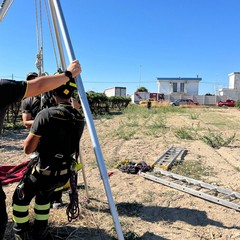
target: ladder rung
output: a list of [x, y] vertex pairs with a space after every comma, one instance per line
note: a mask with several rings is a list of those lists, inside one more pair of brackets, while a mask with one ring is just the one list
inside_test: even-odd
[[235, 197], [233, 198], [237, 199], [234, 193], [227, 195], [223, 197], [222, 198], [222, 199], [226, 199], [231, 197]]
[[206, 193], [206, 194], [212, 192], [217, 192], [217, 189], [215, 188], [211, 189], [209, 189], [206, 191], [203, 192]]
[[169, 148], [156, 160], [154, 162], [152, 165], [152, 166], [156, 166], [154, 165], [158, 164], [160, 165], [162, 169], [168, 170], [173, 164], [173, 163], [181, 152], [183, 151], [183, 148], [181, 147], [179, 148], [172, 146]]
[[177, 183], [181, 182], [186, 183], [184, 182], [180, 179], [172, 181], [172, 183]]

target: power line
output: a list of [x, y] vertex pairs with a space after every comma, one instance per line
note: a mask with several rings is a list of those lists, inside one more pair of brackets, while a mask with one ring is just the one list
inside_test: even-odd
[[[104, 82], [90, 81], [84, 81], [84, 83], [125, 83], [129, 84], [128, 83], [133, 84], [140, 83], [138, 82], [124, 82], [120, 81], [108, 82]], [[156, 81], [146, 81], [144, 82], [140, 82], [143, 83], [156, 83]]]

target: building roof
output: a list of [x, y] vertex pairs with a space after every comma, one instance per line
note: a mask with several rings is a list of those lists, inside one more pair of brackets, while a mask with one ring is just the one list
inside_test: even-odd
[[187, 81], [194, 81], [192, 80], [196, 81], [200, 81], [203, 79], [198, 77], [196, 78], [191, 78], [181, 77], [175, 78], [171, 78], [165, 77], [167, 78], [157, 78], [157, 81], [166, 81], [164, 80], [171, 81], [180, 81], [178, 80]]
[[104, 90], [117, 89], [115, 88], [120, 89], [118, 88], [122, 89], [126, 89], [126, 87], [122, 87], [116, 86], [115, 87], [111, 87]]
[[228, 76], [236, 74], [240, 74], [240, 72], [232, 72], [228, 74]]

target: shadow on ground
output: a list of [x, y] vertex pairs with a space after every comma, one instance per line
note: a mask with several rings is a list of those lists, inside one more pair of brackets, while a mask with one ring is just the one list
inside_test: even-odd
[[[150, 222], [155, 222], [164, 221], [171, 222], [181, 221], [189, 224], [193, 226], [206, 226], [210, 225], [226, 229], [232, 229], [233, 227], [228, 227], [223, 225], [223, 223], [208, 218], [206, 212], [195, 209], [183, 208], [176, 208], [156, 206], [144, 206], [143, 204], [135, 202], [132, 203], [128, 202], [124, 202], [116, 204], [119, 216], [138, 217], [145, 221]], [[90, 211], [98, 211], [100, 210], [93, 207], [86, 206]], [[109, 208], [106, 208], [101, 210], [109, 213]], [[237, 229], [240, 229], [240, 226], [233, 226]]]
[[[65, 226], [61, 227], [49, 226], [49, 231], [54, 240], [85, 240], [89, 239], [94, 240], [103, 240], [101, 239], [108, 240], [113, 240], [116, 239], [106, 233], [105, 230], [96, 228], [86, 228], [82, 227], [78, 228], [79, 227]], [[5, 239], [3, 240], [7, 240], [14, 239], [13, 223], [11, 222], [12, 223], [8, 223], [5, 235]]]
[[[112, 236], [111, 236], [105, 232], [105, 230], [97, 228], [91, 228], [79, 227], [79, 228], [71, 226], [66, 226], [60, 227], [50, 226], [49, 229], [50, 233], [53, 238], [53, 240], [90, 240], [88, 239], [95, 240], [116, 240], [118, 239]], [[134, 234], [130, 232], [128, 233], [123, 233], [124, 235], [124, 239], [127, 240], [171, 240], [169, 239], [158, 236], [153, 233], [149, 232], [145, 232], [143, 236], [139, 236], [133, 235]], [[7, 227], [4, 240], [7, 240], [14, 239], [13, 224], [12, 222], [9, 222], [7, 226]]]

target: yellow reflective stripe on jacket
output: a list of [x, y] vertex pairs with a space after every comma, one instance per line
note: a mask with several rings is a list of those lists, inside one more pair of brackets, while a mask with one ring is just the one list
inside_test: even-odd
[[13, 205], [13, 210], [17, 211], [18, 212], [27, 212], [29, 207], [29, 205], [23, 206], [18, 205], [14, 204]]
[[49, 216], [49, 214], [36, 214], [35, 212], [34, 216], [35, 220], [38, 220], [43, 221], [48, 220]]
[[29, 216], [23, 217], [17, 217], [13, 215], [13, 221], [17, 223], [22, 223], [20, 224], [25, 223], [29, 222]]
[[76, 88], [77, 87], [76, 83], [70, 82], [69, 81], [69, 85]]
[[43, 205], [39, 205], [35, 203], [34, 208], [38, 210], [46, 210], [50, 209], [50, 203]]
[[54, 188], [54, 192], [56, 192], [62, 190], [63, 190], [63, 186], [55, 189]]
[[31, 132], [28, 133], [36, 137], [41, 138], [41, 136], [39, 135], [37, 135]]

